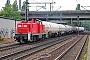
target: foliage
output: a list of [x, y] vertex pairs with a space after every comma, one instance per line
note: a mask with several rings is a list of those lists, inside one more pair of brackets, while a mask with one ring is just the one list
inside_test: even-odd
[[82, 26], [84, 26], [86, 30], [90, 31], [90, 20], [85, 20], [82, 22]]
[[80, 4], [77, 4], [76, 10], [80, 10]]
[[65, 22], [69, 24], [70, 24], [70, 20], [62, 20]]
[[[82, 22], [78, 24], [81, 24], [79, 26], [81, 26], [85, 28], [86, 30], [90, 31], [90, 20], [83, 20], [79, 22]], [[71, 26], [78, 26], [78, 25], [77, 22], [73, 22], [72, 20], [73, 24], [72, 22]], [[70, 20], [64, 20], [62, 21], [66, 22], [70, 24]]]
[[3, 39], [0, 35], [0, 41], [3, 41], [4, 39], [4, 37]]
[[74, 24], [69, 24], [72, 26], [74, 26]]
[[25, 7], [26, 7], [25, 1], [24, 0], [22, 7], [22, 11], [25, 11]]
[[70, 21], [68, 20], [62, 20], [65, 22], [70, 23]]
[[10, 7], [11, 6], [10, 1], [11, 0], [7, 0], [6, 4], [5, 5], [6, 7]]
[[87, 60], [88, 52], [88, 45], [86, 48], [86, 53], [83, 58], [82, 60]]
[[83, 60], [87, 60], [87, 55], [89, 54], [85, 54], [83, 58]]
[[15, 0], [13, 4], [12, 3], [12, 7], [14, 11], [18, 11], [18, 9], [17, 0]]
[[21, 20], [21, 16], [19, 12], [18, 11], [14, 11], [11, 7], [3, 7], [3, 10], [0, 14], [1, 16], [5, 17], [14, 18], [18, 20]]
[[[21, 16], [19, 12], [18, 13], [17, 1], [18, 0], [15, 0], [13, 4], [13, 5], [6, 3], [4, 8], [3, 6], [3, 10], [0, 12], [0, 16], [11, 18], [18, 19], [16, 20], [21, 20], [22, 17]], [[7, 1], [8, 1], [9, 0], [7, 0]]]

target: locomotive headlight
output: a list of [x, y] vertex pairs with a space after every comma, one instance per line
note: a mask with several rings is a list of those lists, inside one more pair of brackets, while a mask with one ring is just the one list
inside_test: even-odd
[[24, 25], [24, 27], [27, 27], [27, 25]]
[[18, 27], [21, 27], [21, 25], [18, 25]]

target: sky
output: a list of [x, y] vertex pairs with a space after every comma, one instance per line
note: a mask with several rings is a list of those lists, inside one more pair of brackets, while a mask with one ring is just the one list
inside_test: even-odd
[[[79, 4], [82, 6], [90, 6], [90, 0], [53, 0], [53, 1], [53, 2], [57, 2], [54, 4], [53, 5], [53, 11], [60, 10], [75, 10], [75, 9], [78, 3]], [[46, 4], [46, 9], [44, 9], [40, 7], [35, 8], [37, 7], [35, 6], [45, 6], [45, 4], [30, 4], [28, 5], [32, 7], [29, 7], [29, 10], [32, 11], [37, 11], [35, 10], [42, 11], [50, 11], [50, 4]], [[43, 2], [52, 2], [52, 1], [52, 0], [28, 0], [30, 2], [36, 2], [34, 3]], [[2, 7], [4, 7], [7, 0], [0, 0], [0, 9], [1, 11]], [[90, 10], [90, 7], [85, 7], [85, 9], [81, 7], [81, 10], [86, 10], [84, 9]], [[14, 0], [10, 0], [10, 3], [13, 4]], [[23, 1], [26, 1], [24, 0], [21, 0], [22, 1], [21, 4], [22, 2], [21, 6], [23, 3]], [[18, 2], [19, 0], [17, 0], [18, 5], [20, 3]], [[41, 8], [41, 9], [40, 10], [40, 8]]]

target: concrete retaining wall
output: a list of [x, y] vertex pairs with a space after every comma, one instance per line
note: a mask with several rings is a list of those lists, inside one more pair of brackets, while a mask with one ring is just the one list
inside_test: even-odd
[[4, 38], [9, 38], [14, 37], [16, 29], [15, 31], [15, 25], [17, 25], [17, 23], [20, 21], [16, 21], [16, 24], [15, 24], [15, 20], [14, 19], [10, 19], [0, 18], [0, 36]]

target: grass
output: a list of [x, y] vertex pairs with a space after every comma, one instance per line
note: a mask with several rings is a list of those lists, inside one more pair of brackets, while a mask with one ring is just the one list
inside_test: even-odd
[[88, 52], [88, 46], [86, 46], [86, 54], [84, 55], [82, 60], [87, 60]]
[[4, 39], [4, 37], [3, 39], [0, 35], [0, 41], [3, 41]]
[[[88, 46], [87, 44], [86, 49], [86, 53], [84, 55], [82, 60], [87, 60], [88, 54]], [[89, 36], [89, 40], [88, 44], [89, 44], [90, 44], [90, 34]]]
[[10, 43], [15, 42], [12, 38], [5, 38], [2, 40], [0, 40], [0, 44], [6, 44]]

